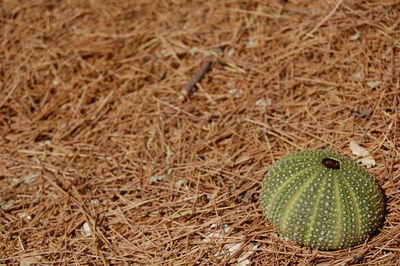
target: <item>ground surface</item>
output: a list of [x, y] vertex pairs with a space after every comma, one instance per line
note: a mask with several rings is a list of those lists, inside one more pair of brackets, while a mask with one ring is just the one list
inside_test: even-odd
[[[398, 265], [400, 229], [400, 106], [400, 3], [396, 1], [202, 1], [98, 0], [30, 1], [0, 0], [0, 264], [72, 264], [205, 265], [371, 264]], [[359, 160], [349, 147], [351, 139], [366, 148], [377, 163], [368, 170], [382, 187], [387, 197], [387, 213], [385, 222], [378, 234], [364, 244], [347, 250], [323, 252], [304, 247], [280, 237], [264, 217], [259, 202], [260, 185], [264, 174], [274, 161], [291, 152], [312, 148], [333, 150]], [[180, 91], [217, 46], [225, 49], [213, 54], [213, 67], [200, 82], [190, 99], [183, 99]]]

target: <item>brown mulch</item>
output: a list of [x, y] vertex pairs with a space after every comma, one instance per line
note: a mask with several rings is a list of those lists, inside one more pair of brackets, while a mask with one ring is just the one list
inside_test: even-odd
[[[400, 249], [400, 1], [272, 1], [95, 0], [0, 0], [0, 264], [127, 265], [399, 265]], [[259, 199], [262, 178], [273, 162], [285, 155], [303, 149], [330, 149], [358, 160], [348, 147], [351, 139], [366, 148], [377, 163], [368, 169], [383, 189], [387, 198], [387, 213], [384, 224], [378, 233], [362, 245], [339, 251], [317, 251], [282, 238], [263, 216]], [[205, 59], [213, 63], [195, 86], [185, 87], [200, 69]]]

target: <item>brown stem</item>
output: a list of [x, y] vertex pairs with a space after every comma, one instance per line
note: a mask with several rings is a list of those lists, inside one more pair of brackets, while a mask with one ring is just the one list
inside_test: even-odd
[[[212, 55], [208, 55], [203, 61], [200, 67], [200, 69], [189, 81], [182, 89], [181, 92], [185, 97], [190, 97], [192, 94], [195, 88], [195, 84], [199, 82], [211, 68], [211, 66], [214, 60], [214, 56]], [[214, 49], [213, 48], [213, 52], [222, 52], [225, 47], [226, 46], [220, 46]]]

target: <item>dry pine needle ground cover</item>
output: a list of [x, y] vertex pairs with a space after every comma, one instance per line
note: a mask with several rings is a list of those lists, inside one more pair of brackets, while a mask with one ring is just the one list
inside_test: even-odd
[[[400, 129], [400, 3], [396, 1], [294, 1], [270, 1], [76, 0], [0, 0], [0, 264], [83, 264], [194, 265], [277, 265], [300, 264], [351, 265], [399, 265], [400, 247]], [[376, 163], [369, 171], [383, 188], [387, 198], [387, 213], [383, 227], [373, 238], [361, 245], [345, 250], [323, 252], [300, 246], [279, 236], [262, 214], [259, 199], [262, 178], [273, 162], [292, 152], [309, 148], [333, 150], [359, 160], [348, 147], [351, 140], [368, 149]], [[212, 68], [197, 85], [190, 98], [182, 98], [181, 90], [198, 70], [206, 57], [214, 62]]]

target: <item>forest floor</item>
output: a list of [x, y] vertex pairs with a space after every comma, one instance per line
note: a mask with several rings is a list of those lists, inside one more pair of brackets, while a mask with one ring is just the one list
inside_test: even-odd
[[[399, 265], [400, 245], [400, 1], [289, 1], [273, 0], [269, 1], [97, 0], [0, 0], [0, 264], [127, 265]], [[259, 197], [262, 179], [273, 162], [290, 153], [306, 149], [328, 149], [358, 159], [348, 146], [352, 140], [369, 151], [373, 163], [367, 169], [383, 189], [387, 199], [387, 212], [384, 223], [375, 236], [359, 246], [337, 251], [319, 251], [282, 238], [263, 215]], [[208, 61], [210, 67], [193, 87], [186, 85]]]

